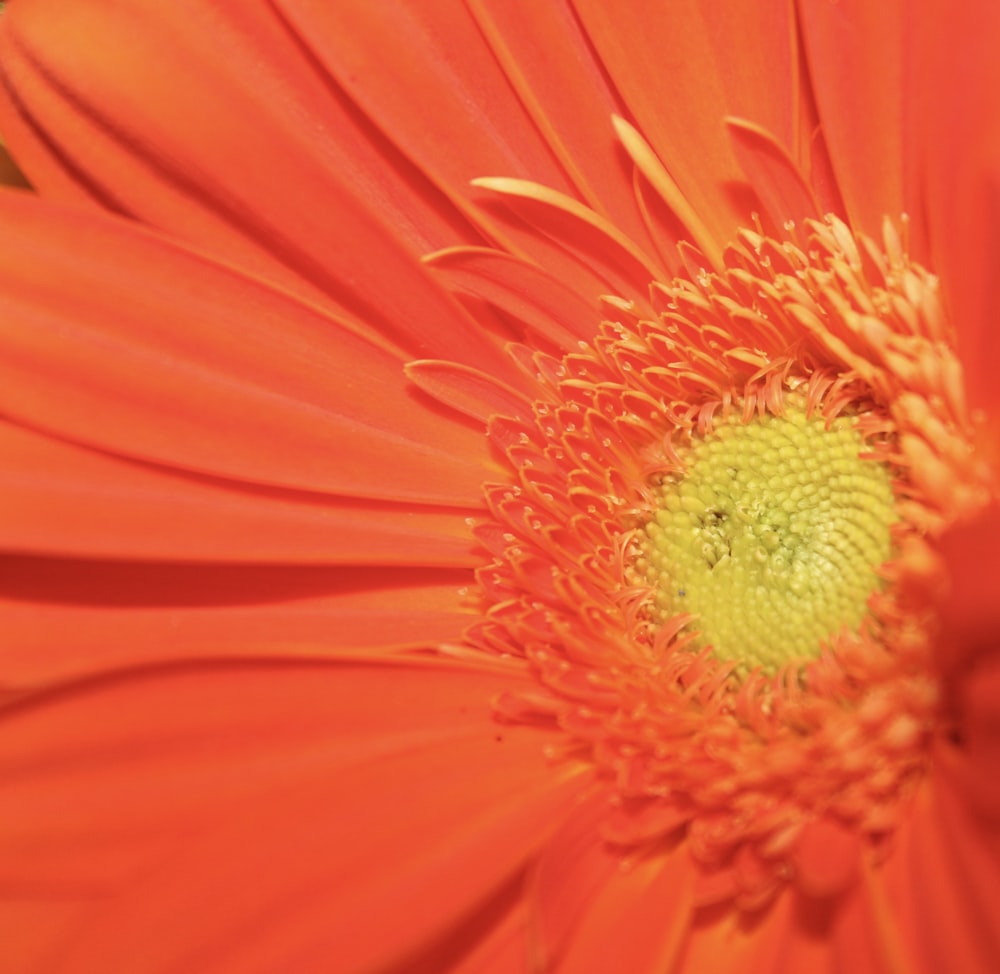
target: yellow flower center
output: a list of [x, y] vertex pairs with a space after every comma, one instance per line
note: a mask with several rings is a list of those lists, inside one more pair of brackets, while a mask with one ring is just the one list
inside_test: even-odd
[[822, 417], [808, 415], [802, 404], [789, 399], [781, 416], [766, 414], [745, 424], [737, 415], [718, 423], [711, 434], [694, 440], [685, 458], [684, 476], [663, 478], [657, 490], [657, 508], [645, 525], [637, 566], [654, 592], [654, 614], [661, 623], [681, 613], [693, 614], [699, 645], [712, 647], [715, 657], [737, 663], [741, 674], [757, 667], [770, 674], [784, 664], [816, 657], [824, 641], [845, 627], [856, 630], [866, 615], [868, 596], [881, 587], [876, 568], [891, 557], [890, 525], [896, 517], [889, 471], [883, 463], [861, 457], [865, 445], [847, 416], [826, 424]]

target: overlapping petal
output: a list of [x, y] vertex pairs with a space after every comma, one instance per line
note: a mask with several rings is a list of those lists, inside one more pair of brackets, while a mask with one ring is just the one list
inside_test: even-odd
[[2, 683], [5, 693], [27, 686], [47, 686], [75, 676], [146, 662], [210, 656], [236, 656], [325, 658], [343, 652], [382, 654], [398, 651], [420, 651], [457, 641], [472, 619], [459, 594], [467, 582], [467, 572], [454, 570], [300, 566], [167, 563], [7, 556], [0, 558], [0, 573], [5, 581], [0, 611], [5, 637]]
[[[409, 648], [457, 639], [467, 621], [457, 595], [468, 574], [441, 575], [441, 569], [469, 569], [476, 563], [468, 517], [482, 508], [480, 485], [492, 468], [488, 445], [475, 425], [405, 385], [404, 360], [302, 301], [167, 241], [82, 210], [43, 206], [30, 197], [8, 192], [0, 202], [5, 220], [20, 231], [4, 238], [2, 332], [4, 384], [0, 438], [6, 460], [1, 478], [5, 588], [1, 611], [9, 644], [2, 681], [9, 688], [136, 661], [222, 652], [329, 652], [338, 647]], [[357, 566], [380, 566], [378, 581]]]
[[0, 494], [6, 514], [1, 534], [6, 551], [58, 557], [194, 563], [347, 564], [472, 567], [475, 561], [466, 516], [477, 507], [450, 508], [427, 505], [404, 509], [386, 502], [289, 490], [278, 490], [203, 476], [125, 458], [48, 435], [10, 422], [0, 424], [0, 442], [9, 463], [0, 473]]
[[[766, 10], [753, 3], [728, 4], [725, 8], [697, 2], [651, 5], [635, 2], [610, 5], [588, 0], [573, 3], [617, 91], [689, 204], [718, 242], [730, 239], [737, 227], [746, 225], [754, 205], [748, 194], [722, 122], [727, 114], [747, 115], [770, 129], [796, 153], [799, 148], [798, 70], [791, 5], [783, 2], [769, 5]], [[752, 49], [753, 56], [741, 56]]]
[[488, 462], [488, 448], [475, 428], [448, 421], [414, 399], [403, 384], [401, 358], [352, 332], [331, 316], [169, 243], [86, 213], [49, 210], [13, 192], [0, 200], [0, 219], [19, 228], [16, 243], [6, 236], [0, 274], [3, 410], [9, 416], [61, 436], [135, 458], [231, 480], [376, 500], [411, 500], [419, 504], [475, 504]]
[[[317, 74], [293, 38], [265, 3], [185, 11], [156, 3], [82, 4], [57, 11], [33, 3], [10, 20], [4, 34], [3, 75], [17, 93], [3, 123], [23, 148], [24, 163], [39, 186], [55, 197], [96, 201], [228, 256], [243, 267], [346, 311], [357, 329], [403, 345], [416, 354], [434, 353], [435, 337], [447, 334], [453, 356], [462, 359], [461, 344], [468, 344], [469, 364], [476, 364], [485, 344], [475, 325], [430, 279], [416, 259], [420, 253], [463, 237], [479, 240], [436, 192], [422, 200], [420, 173], [383, 142], [363, 117]], [[199, 79], [197, 84], [177, 84], [177, 78]]]
[[829, 4], [805, 2], [798, 4], [808, 61], [825, 138], [833, 161], [834, 171], [852, 224], [872, 236], [879, 236], [883, 216], [919, 212], [920, 205], [913, 153], [912, 114], [917, 106], [904, 99], [904, 32], [907, 27], [908, 10], [905, 4], [889, 2], [871, 5], [860, 2]]
[[996, 415], [998, 404], [994, 372], [998, 358], [996, 322], [1000, 319], [1000, 296], [995, 284], [996, 255], [1000, 246], [1000, 131], [994, 122], [1000, 111], [1000, 68], [994, 55], [996, 34], [1000, 31], [1000, 10], [990, 3], [963, 4], [959, 9], [942, 1], [928, 4], [924, 15], [910, 24], [917, 63], [909, 78], [919, 119], [917, 156], [923, 178], [923, 205], [927, 221], [932, 265], [942, 275], [959, 333], [959, 341], [973, 398]]
[[[567, 768], [555, 775], [540, 749], [538, 729], [495, 727], [488, 702], [492, 693], [524, 686], [529, 677], [515, 667], [422, 661], [399, 665], [259, 662], [193, 664], [119, 673], [25, 699], [3, 711], [0, 754], [7, 791], [2, 816], [4, 894], [11, 901], [47, 897], [73, 905], [71, 921], [52, 939], [23, 930], [5, 952], [30, 967], [70, 972], [123, 967], [152, 974], [189, 966], [225, 971], [309, 968], [335, 954], [348, 970], [370, 970], [420, 954], [484, 903], [501, 898], [539, 844], [571, 806], [578, 775]], [[385, 925], [387, 897], [393, 898], [393, 923]], [[184, 936], [157, 937], [166, 926]]]

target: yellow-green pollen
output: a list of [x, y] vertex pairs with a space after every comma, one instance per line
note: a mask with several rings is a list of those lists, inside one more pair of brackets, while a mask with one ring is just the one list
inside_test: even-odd
[[711, 646], [716, 658], [735, 662], [743, 675], [756, 666], [771, 674], [781, 665], [817, 657], [823, 643], [845, 627], [856, 630], [866, 614], [868, 596], [881, 587], [876, 568], [891, 557], [890, 526], [895, 519], [890, 473], [885, 464], [859, 455], [866, 448], [850, 417], [836, 418], [828, 427], [822, 417], [808, 415], [801, 404], [792, 399], [781, 416], [767, 414], [743, 424], [739, 417], [719, 422], [712, 433], [691, 442], [682, 476], [667, 478], [657, 489], [657, 508], [645, 526], [636, 567], [654, 591], [654, 615], [659, 623], [684, 612], [695, 615], [696, 646]]

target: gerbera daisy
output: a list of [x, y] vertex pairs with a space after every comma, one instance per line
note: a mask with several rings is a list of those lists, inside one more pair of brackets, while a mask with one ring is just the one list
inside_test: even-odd
[[4, 546], [2, 766], [3, 955], [12, 972], [424, 972], [989, 971], [997, 963], [1000, 892], [996, 619], [994, 312], [997, 12], [986, 6], [738, 3], [250, 2], [237, 5], [20, 1], [0, 21], [1, 131], [41, 198], [5, 191], [0, 269]]

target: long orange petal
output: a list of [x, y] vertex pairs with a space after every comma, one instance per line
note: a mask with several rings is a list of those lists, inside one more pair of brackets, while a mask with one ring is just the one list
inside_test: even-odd
[[334, 564], [474, 566], [468, 517], [483, 510], [478, 503], [459, 509], [372, 502], [292, 491], [270, 490], [197, 476], [124, 459], [47, 436], [21, 426], [0, 422], [0, 451], [6, 460], [0, 469], [0, 507], [5, 513], [0, 529], [0, 549], [21, 554], [159, 562], [205, 563]]
[[683, 949], [693, 916], [691, 897], [695, 869], [684, 848], [672, 855], [655, 855], [649, 860], [626, 862], [622, 851], [601, 840], [600, 825], [608, 810], [608, 795], [599, 791], [586, 800], [546, 846], [534, 875], [531, 892], [535, 913], [536, 953], [540, 969], [557, 971], [561, 974], [595, 974], [615, 970], [649, 974], [672, 969]]
[[958, 332], [958, 342], [972, 399], [996, 415], [1000, 399], [996, 375], [1000, 354], [997, 323], [1000, 319], [1000, 290], [996, 285], [997, 256], [1000, 251], [1000, 92], [1000, 63], [995, 55], [1000, 34], [1000, 6], [982, 1], [957, 5], [934, 0], [920, 4], [920, 17], [913, 19], [914, 38], [904, 83], [918, 109], [919, 135], [917, 148], [932, 267], [942, 278], [946, 300]]
[[349, 568], [162, 564], [0, 557], [0, 575], [5, 581], [0, 604], [0, 626], [5, 634], [0, 684], [8, 689], [42, 684], [119, 667], [172, 659], [235, 656], [320, 658], [347, 653], [383, 654], [416, 650], [457, 642], [473, 618], [463, 608], [461, 593], [472, 577], [469, 573], [429, 569]]
[[[542, 133], [583, 202], [606, 217], [646, 250], [651, 248], [632, 187], [629, 168], [625, 166], [611, 129], [611, 118], [623, 108], [592, 55], [589, 41], [567, 1], [519, 6], [498, 0], [476, 0], [468, 5], [492, 51], [531, 118]], [[496, 166], [475, 175], [500, 174]]]
[[0, 264], [0, 369], [6, 413], [76, 440], [128, 455], [190, 470], [256, 483], [381, 499], [439, 503], [471, 502], [478, 495], [484, 469], [493, 469], [482, 433], [413, 402], [398, 359], [339, 326], [337, 321], [282, 294], [159, 239], [97, 216], [47, 207], [31, 197], [12, 192], [0, 197], [0, 220], [18, 228], [17, 240], [4, 236]]
[[153, 2], [115, 8], [85, 1], [57, 15], [42, 0], [4, 19], [0, 33], [0, 60], [8, 94], [4, 122], [18, 154], [41, 187], [54, 196], [95, 201], [165, 229], [307, 296], [347, 312], [362, 330], [388, 335], [411, 353], [427, 353], [436, 331], [449, 330], [449, 341], [479, 352], [465, 362], [483, 364], [470, 318], [440, 290], [419, 263], [419, 254], [452, 242], [482, 240], [408, 162], [378, 137], [360, 113], [314, 68], [268, 3], [250, 2], [223, 12], [213, 9], [181, 11]]
[[495, 250], [484, 248], [450, 248], [426, 257], [425, 261], [450, 289], [485, 300], [498, 309], [515, 317], [529, 328], [537, 346], [539, 338], [562, 353], [578, 350], [579, 341], [589, 341], [595, 336], [600, 315], [595, 293], [590, 300], [556, 278], [547, 270]]
[[[553, 769], [543, 754], [549, 735], [537, 729], [496, 725], [488, 709], [489, 695], [524, 686], [526, 678], [508, 667], [415, 663], [389, 665], [220, 664], [156, 669], [69, 687], [8, 709], [0, 750], [8, 791], [0, 822], [8, 850], [2, 866], [5, 890], [58, 898], [86, 891], [95, 912], [49, 969], [70, 972], [126, 969], [151, 974], [180, 968], [245, 971], [251, 957], [262, 969], [309, 969], [333, 950], [346, 970], [368, 970], [411, 955], [437, 930], [457, 923], [519, 871], [560, 819], [576, 787], [568, 770]], [[173, 932], [169, 938], [150, 937], [165, 925]], [[396, 918], [389, 929], [382, 921], [386, 909]]]
[[903, 76], [904, 24], [915, 13], [904, 3], [894, 0], [873, 4], [858, 0], [846, 0], [837, 4], [804, 2], [798, 3], [811, 79], [826, 143], [849, 218], [856, 228], [879, 240], [884, 215], [896, 220], [903, 212], [920, 213], [920, 204], [912, 174], [913, 160], [906, 151], [910, 147], [910, 104], [904, 101]]
[[[917, 794], [909, 821], [900, 830], [892, 857], [884, 867], [885, 889], [880, 902], [882, 921], [888, 923], [890, 914], [900, 940], [914, 958], [901, 968], [901, 974], [913, 970], [935, 972], [954, 969], [973, 974], [988, 974], [995, 970], [1000, 948], [1000, 850], [996, 822], [983, 821], [968, 804], [947, 770], [939, 766]], [[955, 759], [939, 753], [937, 759], [949, 763]]]
[[945, 533], [940, 542], [940, 548], [946, 569], [946, 594], [941, 599], [942, 633], [937, 643], [939, 663], [948, 676], [975, 661], [978, 656], [1000, 654], [1000, 608], [996, 595], [996, 567], [1000, 549], [1000, 504], [994, 503], [968, 522], [957, 524]]
[[799, 111], [794, 31], [790, 4], [728, 3], [724, 7], [700, 0], [667, 4], [649, 4], [638, 0], [610, 5], [599, 0], [573, 0], [582, 21], [613, 82], [641, 130], [690, 205], [706, 224], [719, 247], [727, 243], [738, 226], [748, 224], [750, 213], [749, 198], [729, 196], [742, 176], [721, 121], [726, 115], [741, 115], [773, 132], [784, 145], [794, 144]]

